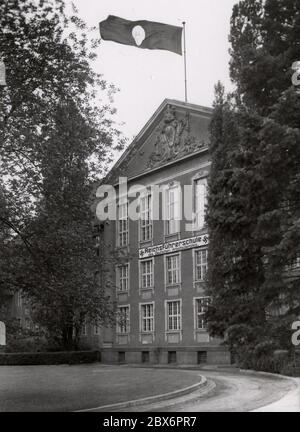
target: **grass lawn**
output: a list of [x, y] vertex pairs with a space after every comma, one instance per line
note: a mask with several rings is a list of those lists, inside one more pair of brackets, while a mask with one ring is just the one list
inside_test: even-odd
[[125, 366], [118, 366], [102, 365], [96, 364], [70, 366], [66, 365], [50, 366], [0, 366], [0, 411], [70, 411], [98, 407], [104, 405], [152, 396], [180, 389], [200, 382], [199, 371], [192, 371], [168, 369], [148, 369]]

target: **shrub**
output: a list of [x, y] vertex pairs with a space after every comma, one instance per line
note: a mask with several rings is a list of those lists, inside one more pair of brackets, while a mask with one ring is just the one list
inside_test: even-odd
[[70, 364], [91, 363], [95, 362], [100, 361], [100, 351], [71, 351], [69, 352], [35, 352], [27, 353], [0, 353], [0, 365], [45, 365], [66, 364]]
[[290, 360], [290, 356], [288, 350], [274, 350], [275, 344], [272, 342], [265, 341], [258, 344], [251, 350], [248, 351], [248, 356], [244, 357], [243, 360], [240, 364], [241, 368], [248, 369], [252, 369], [257, 371], [261, 371], [273, 373], [283, 373]]
[[30, 336], [28, 337], [24, 337], [12, 340], [11, 338], [5, 349], [6, 354], [7, 353], [19, 353], [28, 352], [30, 353], [48, 351], [46, 342], [44, 338], [38, 337], [34, 337]]
[[255, 333], [252, 328], [246, 325], [235, 325], [228, 329], [226, 342], [230, 349], [235, 355], [234, 357], [238, 364], [242, 369], [249, 369], [274, 373], [283, 373], [290, 360], [290, 355], [288, 350], [279, 350], [277, 341], [273, 340], [262, 340], [261, 342], [257, 342], [259, 332], [259, 328]]
[[5, 348], [5, 352], [9, 353], [34, 352], [39, 352], [50, 351], [47, 347], [45, 336], [43, 330], [32, 330], [21, 328], [19, 322], [14, 318], [6, 321], [6, 328], [7, 344]]

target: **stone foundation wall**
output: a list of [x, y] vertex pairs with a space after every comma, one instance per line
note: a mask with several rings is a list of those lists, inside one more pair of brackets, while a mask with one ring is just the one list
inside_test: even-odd
[[118, 364], [122, 363], [133, 364], [160, 364], [165, 365], [169, 364], [190, 365], [208, 364], [209, 365], [230, 365], [231, 361], [230, 352], [222, 347], [170, 347], [141, 349], [137, 348], [120, 347], [118, 348], [101, 349], [101, 353], [102, 363], [114, 363]]

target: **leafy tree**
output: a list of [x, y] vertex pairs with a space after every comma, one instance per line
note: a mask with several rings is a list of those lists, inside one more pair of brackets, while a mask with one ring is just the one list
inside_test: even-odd
[[[98, 30], [88, 29], [75, 10], [71, 16], [66, 15], [63, 0], [9, 0], [0, 4], [1, 54], [7, 67], [7, 86], [0, 89], [0, 175], [2, 183], [2, 195], [7, 207], [0, 209], [0, 231], [9, 229], [11, 249], [17, 248], [17, 258], [14, 263], [14, 284], [31, 299], [33, 307], [33, 318], [47, 329], [49, 335], [56, 338], [56, 343], [65, 348], [72, 349], [78, 345], [79, 330], [85, 318], [101, 323], [111, 318], [113, 308], [96, 272], [99, 268], [99, 258], [95, 253], [90, 210], [92, 185], [105, 173], [114, 151], [122, 148], [123, 141], [111, 118], [115, 111], [110, 105], [115, 88], [93, 71], [92, 65], [99, 43]], [[93, 30], [98, 32], [93, 39]]]

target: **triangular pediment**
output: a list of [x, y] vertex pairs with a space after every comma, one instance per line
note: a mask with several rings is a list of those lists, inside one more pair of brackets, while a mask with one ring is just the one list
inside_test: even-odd
[[161, 168], [166, 165], [180, 160], [207, 148], [209, 136], [209, 125], [213, 109], [167, 99], [162, 104], [123, 154], [110, 173], [114, 177], [125, 176], [129, 179], [150, 172], [154, 169]]

